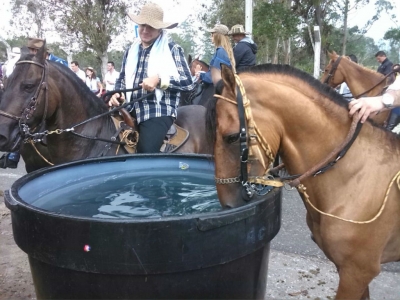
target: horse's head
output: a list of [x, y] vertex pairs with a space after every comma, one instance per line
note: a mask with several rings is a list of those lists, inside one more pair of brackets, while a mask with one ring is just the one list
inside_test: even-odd
[[342, 56], [340, 56], [334, 51], [331, 52], [333, 53], [328, 52], [328, 55], [330, 59], [328, 64], [326, 66], [322, 76], [320, 80], [323, 83], [325, 83], [332, 87], [335, 87], [339, 85], [345, 81], [345, 77], [343, 73], [343, 69], [339, 65], [341, 62]]
[[[245, 97], [243, 88], [241, 93], [237, 92], [237, 84], [235, 75], [229, 67], [222, 65], [222, 80], [217, 84], [216, 91], [217, 95], [209, 108], [207, 120], [207, 127], [209, 143], [214, 145], [215, 172], [217, 190], [219, 199], [223, 207], [236, 207], [245, 204], [248, 200], [259, 199], [257, 193], [250, 195], [255, 189], [249, 191], [250, 177], [263, 176], [268, 166], [273, 161], [272, 152], [270, 157], [264, 153], [259, 142], [254, 138], [255, 130], [251, 112], [245, 112], [249, 107], [245, 108], [241, 99]], [[265, 188], [261, 186], [257, 186], [259, 192]]]
[[43, 116], [45, 110], [48, 110], [46, 96], [46, 64], [45, 55], [46, 44], [45, 42], [35, 55], [29, 53], [28, 48], [24, 47], [21, 51], [21, 58], [16, 64], [13, 72], [7, 81], [0, 105], [0, 149], [3, 151], [10, 151], [18, 147], [24, 134], [24, 130], [33, 129], [38, 126], [43, 120], [37, 116]]

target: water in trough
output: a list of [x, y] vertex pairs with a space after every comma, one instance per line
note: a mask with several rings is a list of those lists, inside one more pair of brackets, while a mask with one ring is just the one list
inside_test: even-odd
[[66, 183], [64, 187], [47, 193], [29, 201], [33, 206], [64, 215], [99, 218], [154, 218], [189, 215], [197, 213], [212, 212], [222, 210], [218, 200], [215, 185], [212, 174], [198, 172], [182, 175], [172, 174], [166, 171], [156, 173], [143, 171], [133, 173], [115, 174], [105, 178], [101, 175], [92, 177], [70, 183]]

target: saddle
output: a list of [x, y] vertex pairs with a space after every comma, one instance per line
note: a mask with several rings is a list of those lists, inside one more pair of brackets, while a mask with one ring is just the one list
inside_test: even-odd
[[[136, 120], [132, 117], [126, 109], [122, 109], [116, 114], [111, 116], [117, 131], [117, 135], [118, 135], [121, 141], [125, 142], [124, 148], [128, 153], [132, 154], [137, 152], [137, 144], [139, 140], [139, 134]], [[189, 132], [185, 129], [181, 127], [174, 123], [168, 131], [164, 140], [164, 142], [160, 149], [160, 152], [167, 153], [171, 153], [176, 151], [188, 140], [189, 136]]]

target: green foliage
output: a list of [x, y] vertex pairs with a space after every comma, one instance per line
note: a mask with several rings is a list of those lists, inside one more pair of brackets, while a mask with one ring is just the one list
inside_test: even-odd
[[400, 28], [391, 28], [385, 33], [384, 38], [385, 40], [389, 40], [393, 46], [394, 45], [400, 46]]
[[253, 32], [255, 36], [263, 36], [268, 39], [274, 40], [278, 37], [286, 39], [292, 37], [296, 35], [298, 31], [298, 26], [300, 25], [300, 21], [298, 17], [292, 14], [290, 9], [286, 7], [284, 3], [278, 2], [269, 3], [267, 2], [262, 2], [258, 5], [257, 5], [253, 15], [255, 24]]

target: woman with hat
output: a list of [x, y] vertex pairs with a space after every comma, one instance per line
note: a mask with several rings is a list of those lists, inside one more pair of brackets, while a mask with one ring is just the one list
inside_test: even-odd
[[220, 70], [220, 64], [223, 63], [231, 67], [235, 73], [235, 60], [233, 54], [232, 49], [228, 35], [229, 30], [228, 27], [222, 24], [216, 24], [212, 30], [208, 30], [211, 34], [212, 43], [214, 44], [216, 49], [213, 57], [210, 62], [210, 71], [203, 73], [199, 71], [201, 70], [196, 70], [196, 76], [200, 77], [203, 83], [210, 84], [215, 84], [221, 79]]
[[[194, 87], [189, 68], [184, 55], [183, 50], [180, 46], [169, 40], [165, 29], [170, 29], [176, 27], [177, 23], [163, 22], [163, 9], [158, 5], [150, 2], [143, 6], [139, 15], [128, 14], [131, 19], [139, 25], [139, 39], [132, 44], [126, 51], [124, 55], [120, 75], [115, 84], [115, 90], [142, 87], [139, 91], [126, 93], [128, 102], [142, 97], [154, 90], [155, 94], [133, 104], [131, 114], [136, 117], [140, 137], [137, 146], [137, 153], [154, 153], [159, 152], [166, 134], [177, 115], [177, 108], [180, 97], [180, 91], [191, 91]], [[118, 106], [120, 101], [125, 101], [124, 96], [117, 93], [110, 98], [109, 105]]]
[[103, 87], [99, 79], [97, 78], [95, 70], [91, 67], [87, 67], [85, 73], [86, 71], [86, 78], [85, 82], [89, 89], [99, 97], [101, 96]]
[[229, 32], [229, 36], [230, 34], [235, 43], [235, 48], [234, 46], [233, 51], [236, 63], [237, 72], [246, 67], [254, 66], [256, 63], [257, 44], [249, 37], [246, 37], [251, 33], [245, 32], [243, 25], [238, 24], [233, 26]]

